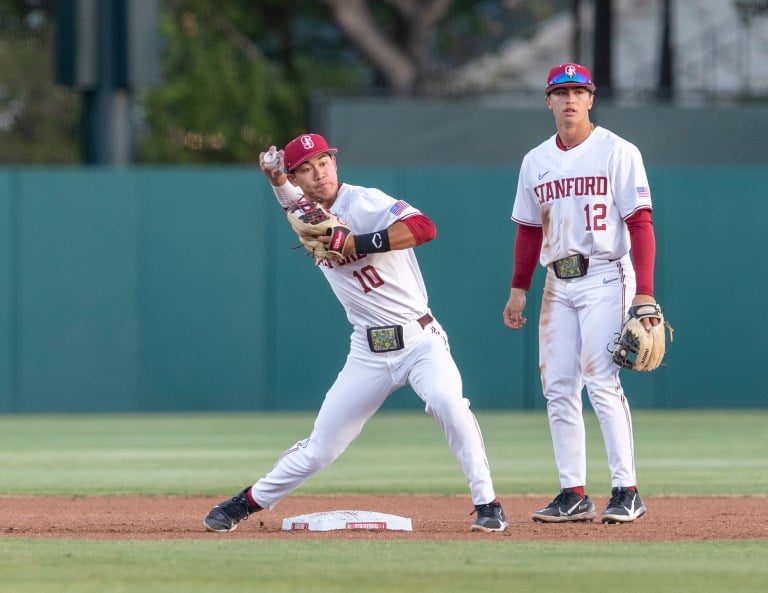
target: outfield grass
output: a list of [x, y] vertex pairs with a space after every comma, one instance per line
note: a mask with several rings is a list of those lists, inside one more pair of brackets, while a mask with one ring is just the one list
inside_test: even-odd
[[[311, 432], [313, 414], [242, 414], [218, 415], [0, 415], [0, 494], [227, 494], [260, 477], [283, 451]], [[768, 494], [768, 411], [635, 412], [636, 457], [640, 487], [645, 495], [741, 495]], [[297, 494], [366, 493], [466, 494], [465, 481], [436, 423], [429, 415], [414, 413], [381, 413], [373, 417], [358, 440], [331, 466], [307, 482]], [[559, 489], [545, 413], [484, 413], [478, 413], [498, 493], [552, 495]], [[606, 455], [594, 414], [587, 415], [589, 489], [595, 492], [610, 491]]]
[[[660, 593], [764, 592], [768, 579], [768, 540], [659, 543], [514, 542], [501, 538], [480, 542], [189, 540], [99, 542], [1, 537], [0, 542], [0, 589], [1, 593], [136, 592], [336, 592], [340, 593], [481, 591], [487, 593], [570, 591], [596, 593], [611, 589]], [[185, 494], [228, 495], [260, 476], [283, 450], [311, 431], [313, 414], [189, 414], [177, 415], [0, 415], [0, 494]], [[768, 410], [741, 411], [635, 412], [636, 453], [642, 493], [649, 495], [768, 495]], [[466, 494], [465, 482], [434, 420], [422, 413], [381, 413], [373, 418], [359, 439], [335, 464], [306, 483], [296, 495], [326, 493], [399, 493]], [[551, 495], [558, 489], [545, 413], [478, 413], [499, 495]], [[588, 419], [590, 485], [593, 492], [609, 483], [604, 450], [594, 417]]]

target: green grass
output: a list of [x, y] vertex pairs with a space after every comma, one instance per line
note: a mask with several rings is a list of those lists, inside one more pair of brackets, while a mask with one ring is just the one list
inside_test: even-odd
[[0, 540], [0, 587], [4, 593], [95, 593], [120, 592], [167, 593], [171, 591], [229, 593], [252, 591], [318, 593], [411, 593], [568, 591], [572, 593], [598, 593], [611, 590], [663, 593], [763, 593], [768, 576], [765, 558], [768, 547], [764, 542], [706, 542], [643, 544], [619, 544], [498, 542], [418, 542], [322, 541], [307, 542], [220, 540], [90, 542], [71, 540]]
[[[226, 494], [260, 477], [286, 448], [310, 433], [314, 414], [242, 414], [116, 415], [0, 415], [0, 494]], [[637, 467], [642, 492], [648, 495], [741, 495], [768, 494], [768, 410], [731, 411], [639, 412], [634, 413]], [[381, 413], [373, 417], [361, 435], [334, 464], [307, 482], [297, 494], [359, 493], [465, 494], [465, 481], [435, 421], [424, 413]], [[558, 487], [545, 412], [511, 413], [478, 413], [498, 493], [551, 495]], [[593, 492], [608, 491], [609, 481], [605, 451], [593, 413], [587, 413], [589, 487]]]
[[[169, 592], [329, 592], [338, 593], [482, 591], [488, 593], [567, 591], [597, 593], [614, 589], [660, 593], [762, 592], [768, 580], [768, 540], [655, 543], [518, 542], [503, 538], [463, 542], [248, 540], [89, 541], [0, 537], [0, 592], [5, 593]], [[186, 494], [227, 495], [259, 477], [285, 449], [310, 432], [314, 414], [241, 414], [117, 415], [0, 415], [0, 494]], [[641, 412], [634, 413], [637, 461], [642, 493], [649, 495], [768, 495], [768, 410]], [[325, 493], [407, 493], [466, 494], [465, 482], [434, 420], [421, 413], [380, 413], [374, 417], [359, 438], [337, 462], [306, 483], [295, 495]], [[545, 413], [478, 412], [499, 495], [551, 494], [558, 489]], [[588, 412], [589, 475], [592, 492], [608, 491], [606, 455], [594, 416]]]

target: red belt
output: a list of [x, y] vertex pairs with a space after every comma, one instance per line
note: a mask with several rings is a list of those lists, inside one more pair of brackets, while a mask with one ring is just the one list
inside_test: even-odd
[[428, 325], [434, 321], [433, 317], [429, 314], [425, 314], [425, 315], [418, 319], [417, 321], [423, 329]]

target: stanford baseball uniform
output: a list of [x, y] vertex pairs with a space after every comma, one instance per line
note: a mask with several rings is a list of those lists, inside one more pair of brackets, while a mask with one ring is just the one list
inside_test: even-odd
[[[360, 433], [365, 423], [379, 408], [393, 391], [409, 383], [426, 404], [426, 411], [436, 417], [468, 482], [474, 504], [481, 504], [496, 499], [480, 430], [463, 394], [461, 377], [449, 351], [448, 338], [438, 322], [431, 317], [424, 283], [413, 249], [351, 256], [340, 262], [320, 261], [318, 265], [342, 305], [353, 328], [350, 351], [345, 365], [327, 394], [319, 412], [311, 435], [287, 451], [270, 472], [252, 487], [251, 496], [262, 507], [270, 509], [312, 475], [336, 459]], [[420, 213], [417, 209], [378, 190], [343, 184], [331, 211], [350, 226], [354, 233], [369, 233], [389, 226], [396, 221]], [[402, 324], [404, 348], [390, 352], [371, 352], [366, 328]]]
[[[586, 484], [586, 458], [580, 394], [585, 386], [603, 432], [613, 486], [630, 486], [636, 483], [632, 428], [629, 406], [618, 378], [619, 369], [612, 361], [610, 349], [635, 292], [635, 275], [630, 256], [629, 232], [624, 221], [639, 210], [651, 208], [649, 185], [640, 153], [635, 146], [602, 127], [596, 127], [584, 142], [570, 150], [562, 150], [553, 136], [529, 152], [523, 159], [511, 220], [524, 225], [543, 227], [540, 263], [548, 269], [542, 301], [539, 334], [539, 359], [543, 391], [546, 397], [556, 461], [562, 488]], [[559, 279], [552, 268], [552, 263], [572, 255], [581, 255], [589, 259], [585, 278]], [[589, 369], [588, 382], [584, 378], [582, 369]]]

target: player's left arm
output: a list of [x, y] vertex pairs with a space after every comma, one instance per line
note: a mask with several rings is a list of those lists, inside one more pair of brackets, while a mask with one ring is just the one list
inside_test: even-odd
[[[646, 207], [636, 212], [625, 221], [630, 233], [631, 252], [636, 275], [636, 292], [631, 305], [652, 304], [656, 303], [654, 295], [654, 274], [656, 247], [654, 230], [651, 210]], [[659, 319], [643, 319], [644, 325], [648, 326], [657, 324]]]
[[436, 236], [436, 225], [426, 216], [420, 213], [396, 221], [386, 228], [372, 233], [358, 234], [353, 234], [345, 244], [343, 252], [344, 257], [358, 253], [373, 253], [407, 249], [433, 240]]
[[397, 221], [388, 228], [388, 232], [390, 240], [391, 249], [395, 250], [400, 249], [405, 249], [417, 246], [435, 239], [437, 234], [436, 227], [433, 221], [423, 214], [419, 213]]

